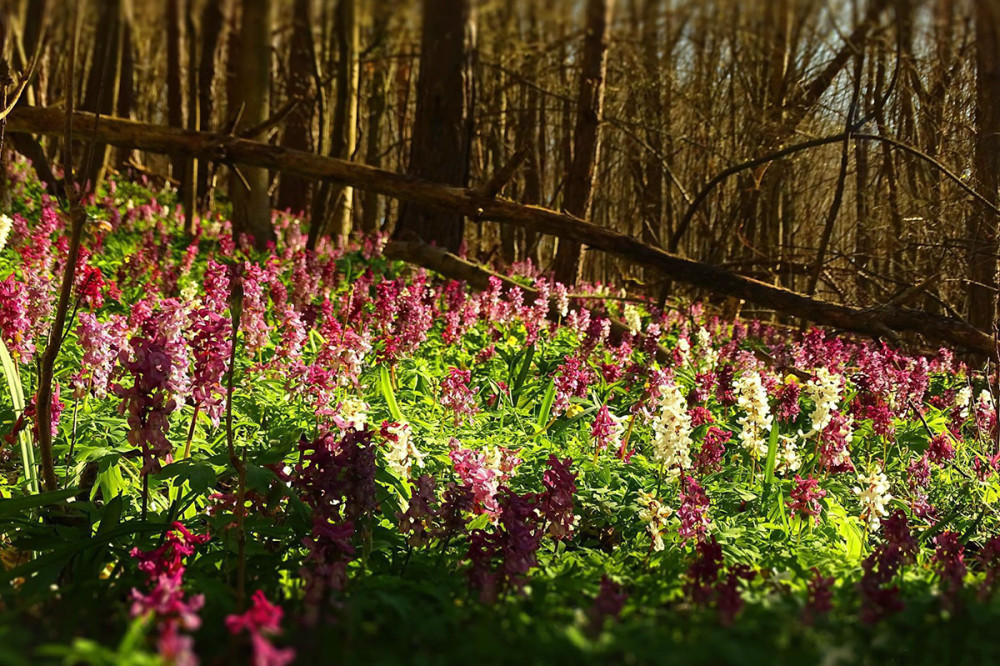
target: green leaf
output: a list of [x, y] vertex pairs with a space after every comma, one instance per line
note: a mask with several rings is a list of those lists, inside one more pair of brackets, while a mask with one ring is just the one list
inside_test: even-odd
[[540, 430], [544, 428], [547, 424], [555, 396], [555, 391], [554, 380], [550, 380], [548, 388], [544, 396], [538, 418], [537, 425]]
[[516, 404], [518, 396], [523, 386], [531, 366], [534, 356], [535, 346], [531, 345], [527, 349], [524, 355], [524, 359], [521, 365], [520, 370], [511, 387], [511, 393], [512, 401]]
[[[5, 344], [0, 339], [0, 358], [16, 418], [24, 413], [25, 405], [22, 386], [17, 368]], [[34, 457], [34, 452], [28, 429], [24, 428], [19, 434], [19, 440], [22, 462], [30, 491], [36, 494], [40, 491]]]
[[23, 497], [0, 500], [0, 517], [7, 517], [12, 516], [47, 505], [60, 503], [75, 496], [79, 491], [76, 487], [59, 490]]
[[388, 369], [385, 365], [379, 367], [380, 377], [380, 387], [387, 404], [390, 413], [396, 421], [401, 422], [405, 420], [399, 408], [392, 385]]
[[774, 481], [774, 470], [778, 446], [778, 442], [780, 431], [777, 423], [774, 423], [769, 438], [768, 452], [766, 461], [763, 488], [761, 502], [762, 511], [765, 509], [770, 495], [771, 487]]

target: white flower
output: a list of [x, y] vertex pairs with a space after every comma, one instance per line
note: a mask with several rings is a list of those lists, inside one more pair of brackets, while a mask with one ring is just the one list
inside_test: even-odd
[[706, 370], [710, 371], [714, 369], [717, 363], [718, 354], [712, 345], [712, 337], [710, 332], [704, 327], [700, 327], [696, 333], [696, 338], [700, 356], [701, 363]]
[[866, 475], [859, 475], [858, 480], [861, 485], [853, 489], [856, 495], [858, 495], [861, 506], [861, 519], [867, 523], [870, 530], [877, 531], [881, 525], [881, 518], [889, 515], [886, 506], [892, 497], [889, 491], [889, 485], [884, 473], [879, 470]]
[[13, 222], [11, 218], [5, 214], [0, 214], [0, 252], [5, 248], [12, 225]]
[[814, 401], [815, 407], [811, 415], [812, 423], [812, 431], [808, 434], [821, 433], [829, 424], [840, 400], [841, 377], [835, 373], [830, 372], [827, 368], [820, 367], [815, 370], [815, 378], [808, 381], [805, 385], [806, 395]]
[[424, 454], [418, 450], [413, 442], [412, 431], [408, 423], [396, 423], [386, 427], [386, 431], [392, 436], [387, 438], [386, 460], [390, 468], [401, 478], [409, 478], [413, 463], [420, 467], [424, 467]]
[[660, 410], [653, 420], [652, 427], [654, 436], [652, 442], [654, 462], [664, 466], [673, 477], [679, 475], [681, 469], [691, 468], [691, 460], [690, 456], [692, 427], [686, 401], [679, 388], [674, 382], [667, 382], [663, 388], [664, 392], [660, 402]]
[[767, 440], [772, 424], [772, 420], [767, 399], [767, 395], [758, 372], [751, 370], [746, 370], [733, 382], [737, 393], [737, 405], [744, 413], [738, 420], [741, 430], [738, 437], [743, 446], [754, 458], [766, 457], [768, 446]]
[[339, 426], [345, 429], [352, 428], [359, 431], [363, 430], [367, 422], [369, 405], [357, 398], [347, 397], [340, 404], [339, 412], [337, 416]]
[[689, 340], [685, 336], [680, 336], [677, 341], [677, 349], [679, 353], [681, 361], [681, 365], [688, 365], [690, 360], [690, 350], [691, 348]]
[[798, 447], [796, 443], [796, 438], [791, 436], [780, 435], [782, 446], [777, 455], [777, 461], [775, 467], [776, 472], [783, 473], [791, 473], [797, 471], [801, 466], [801, 460], [798, 453]]
[[652, 539], [652, 547], [654, 551], [662, 551], [665, 546], [662, 538], [662, 534], [667, 522], [673, 514], [673, 510], [668, 506], [663, 505], [653, 494], [639, 490], [640, 508], [639, 518], [647, 524], [646, 528]]
[[642, 331], [642, 325], [640, 313], [636, 307], [630, 303], [624, 306], [623, 311], [623, 315], [625, 322], [629, 328], [630, 332], [634, 335]]
[[956, 407], [960, 408], [960, 416], [966, 419], [969, 415], [969, 407], [972, 397], [972, 387], [966, 384], [956, 395]]

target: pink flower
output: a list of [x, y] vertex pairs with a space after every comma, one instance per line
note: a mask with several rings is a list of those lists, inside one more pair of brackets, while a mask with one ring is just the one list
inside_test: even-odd
[[176, 402], [170, 397], [172, 361], [159, 340], [152, 340], [142, 337], [135, 337], [130, 342], [133, 352], [131, 358], [125, 349], [119, 354], [122, 367], [134, 378], [131, 387], [117, 382], [113, 387], [115, 394], [122, 399], [119, 409], [122, 414], [126, 414], [129, 426], [128, 441], [134, 446], [141, 449], [143, 454], [142, 474], [159, 471], [163, 459], [170, 461], [173, 448], [167, 439], [169, 427], [168, 417], [176, 407]]
[[22, 283], [18, 282], [13, 274], [0, 282], [0, 332], [14, 360], [23, 363], [28, 362], [29, 358], [35, 351], [32, 332], [32, 323], [28, 315], [28, 305], [29, 295], [28, 291]]
[[285, 666], [293, 661], [295, 653], [291, 648], [281, 649], [275, 648], [269, 637], [281, 634], [280, 624], [283, 616], [283, 611], [280, 607], [269, 602], [261, 590], [257, 590], [253, 595], [250, 609], [241, 615], [228, 615], [225, 621], [227, 629], [234, 635], [244, 631], [250, 633], [254, 657], [253, 662], [254, 666]]
[[91, 390], [96, 397], [104, 397], [109, 389], [111, 374], [116, 360], [125, 343], [126, 323], [122, 315], [114, 315], [105, 323], [99, 322], [94, 314], [85, 311], [78, 314], [79, 322], [77, 332], [78, 343], [84, 351], [80, 368], [72, 381], [78, 397]]
[[471, 371], [453, 367], [448, 369], [448, 375], [441, 381], [441, 403], [447, 409], [453, 412], [456, 426], [462, 421], [478, 412], [478, 407], [475, 397], [475, 393], [470, 386], [471, 378]]
[[134, 547], [130, 553], [139, 563], [137, 568], [147, 576], [149, 592], [144, 594], [134, 588], [131, 593], [132, 601], [131, 613], [134, 618], [151, 613], [156, 622], [159, 634], [157, 646], [160, 654], [168, 663], [197, 665], [198, 661], [193, 652], [193, 642], [190, 636], [182, 635], [181, 631], [196, 631], [201, 623], [198, 613], [204, 602], [202, 594], [188, 597], [183, 590], [184, 558], [193, 555], [197, 546], [208, 541], [208, 535], [194, 535], [179, 523], [175, 522], [163, 545], [150, 552], [143, 552]]
[[604, 451], [611, 443], [616, 443], [619, 436], [618, 422], [611, 415], [606, 404], [600, 407], [591, 428], [591, 438], [595, 444], [597, 451]]
[[680, 519], [679, 533], [683, 544], [692, 539], [699, 542], [703, 541], [707, 532], [709, 524], [707, 513], [709, 506], [709, 499], [706, 493], [694, 478], [690, 476], [683, 476], [679, 498], [680, 505], [677, 514]]
[[548, 468], [543, 474], [543, 483], [544, 491], [538, 496], [538, 508], [548, 523], [548, 534], [559, 541], [572, 535], [575, 520], [574, 511], [574, 494], [577, 489], [575, 482], [578, 475], [570, 469], [572, 462], [571, 457], [561, 461], [554, 455], [550, 455], [547, 461]]
[[818, 480], [811, 477], [804, 479], [797, 474], [794, 480], [795, 484], [789, 493], [789, 500], [786, 502], [790, 511], [804, 520], [813, 517], [816, 524], [820, 522], [821, 507], [818, 501], [827, 495], [826, 491], [818, 485]]

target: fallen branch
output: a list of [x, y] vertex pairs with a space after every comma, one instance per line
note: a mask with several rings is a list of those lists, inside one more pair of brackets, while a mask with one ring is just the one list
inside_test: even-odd
[[[77, 112], [71, 120], [77, 131], [92, 131], [96, 126], [95, 141], [165, 154], [182, 154], [229, 164], [240, 163], [311, 178], [343, 182], [354, 187], [440, 210], [459, 211], [470, 218], [497, 221], [576, 241], [661, 272], [666, 278], [713, 292], [730, 295], [767, 308], [827, 326], [882, 337], [888, 331], [917, 333], [936, 343], [945, 343], [987, 356], [994, 353], [993, 337], [961, 321], [917, 310], [892, 305], [863, 310], [807, 296], [648, 246], [633, 238], [564, 213], [502, 199], [482, 197], [475, 190], [428, 182], [363, 164], [270, 145], [221, 134], [170, 128], [105, 117], [95, 123], [93, 114]], [[8, 117], [8, 132], [58, 134], [66, 118], [61, 109], [18, 107]]]

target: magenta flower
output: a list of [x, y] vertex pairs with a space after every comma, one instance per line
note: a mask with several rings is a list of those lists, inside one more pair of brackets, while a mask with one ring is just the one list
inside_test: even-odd
[[470, 386], [471, 378], [471, 371], [450, 367], [447, 375], [441, 382], [441, 403], [448, 410], [453, 412], [456, 425], [478, 412], [478, 406], [475, 397], [475, 393]]
[[812, 567], [813, 577], [807, 582], [807, 600], [802, 615], [804, 623], [811, 626], [820, 617], [830, 612], [834, 608], [832, 604], [834, 577], [824, 577], [817, 568]]
[[685, 475], [682, 479], [677, 515], [680, 519], [679, 535], [682, 539], [682, 544], [686, 544], [688, 540], [703, 541], [707, 533], [709, 522], [707, 514], [710, 503], [707, 494], [693, 477]]
[[183, 589], [184, 559], [193, 555], [197, 546], [208, 542], [208, 535], [194, 535], [179, 523], [175, 522], [163, 545], [150, 552], [143, 552], [134, 547], [130, 554], [139, 562], [138, 567], [147, 577], [149, 591], [145, 594], [134, 588], [131, 593], [132, 602], [131, 613], [134, 618], [149, 614], [155, 621], [159, 636], [157, 644], [159, 653], [167, 663], [196, 665], [198, 661], [193, 651], [193, 639], [180, 631], [192, 632], [198, 629], [201, 623], [198, 613], [204, 602], [203, 595], [187, 596]]
[[617, 442], [620, 435], [618, 421], [611, 414], [606, 404], [600, 407], [591, 428], [591, 438], [595, 444], [597, 452], [603, 451], [610, 445]]
[[135, 337], [129, 342], [132, 349], [131, 358], [125, 349], [120, 354], [120, 361], [125, 370], [134, 379], [130, 387], [117, 382], [113, 387], [115, 394], [122, 399], [119, 409], [121, 414], [126, 414], [129, 427], [127, 438], [130, 443], [141, 450], [143, 456], [142, 475], [160, 471], [162, 460], [171, 461], [172, 448], [167, 438], [169, 427], [168, 417], [175, 410], [176, 402], [170, 395], [172, 360], [159, 340], [152, 340], [142, 337]]
[[946, 608], [953, 609], [958, 605], [960, 593], [963, 587], [967, 567], [964, 561], [965, 547], [959, 540], [960, 536], [956, 531], [945, 531], [934, 538], [936, 549], [933, 557], [934, 569], [941, 582], [942, 590], [942, 600]]
[[789, 499], [786, 503], [790, 511], [805, 521], [812, 517], [817, 525], [820, 521], [821, 508], [819, 500], [826, 496], [826, 491], [818, 485], [818, 480], [811, 477], [804, 479], [797, 474], [794, 479], [794, 485], [789, 494]]
[[593, 373], [582, 359], [578, 356], [570, 356], [558, 367], [554, 378], [555, 398], [553, 405], [553, 415], [558, 415], [562, 413], [568, 408], [571, 398], [575, 397], [579, 398], [585, 396], [587, 390], [594, 379]]
[[294, 660], [295, 652], [292, 648], [278, 649], [272, 643], [270, 638], [281, 633], [280, 624], [284, 613], [280, 607], [269, 602], [261, 590], [257, 590], [253, 595], [250, 609], [241, 615], [232, 614], [226, 617], [225, 624], [230, 633], [235, 635], [244, 631], [251, 635], [254, 666], [285, 666]]
[[703, 439], [701, 448], [695, 456], [694, 465], [700, 475], [720, 470], [722, 465], [722, 461], [726, 450], [725, 445], [731, 438], [731, 433], [713, 425], [708, 428]]
[[589, 620], [588, 630], [591, 635], [599, 634], [608, 619], [617, 620], [621, 613], [628, 598], [628, 594], [623, 589], [620, 584], [612, 580], [605, 574], [601, 580], [599, 591], [587, 613]]
[[0, 282], [0, 333], [14, 360], [25, 363], [35, 351], [35, 347], [33, 343], [33, 327], [32, 322], [28, 315], [28, 305], [29, 295], [28, 291], [22, 283], [18, 282], [13, 274]]
[[558, 541], [572, 535], [575, 520], [574, 511], [574, 495], [577, 489], [576, 482], [577, 474], [570, 469], [572, 462], [571, 457], [561, 461], [554, 455], [550, 455], [547, 461], [548, 468], [543, 474], [543, 483], [544, 491], [538, 496], [538, 509], [548, 523], [548, 534]]
[[232, 325], [230, 319], [209, 307], [202, 307], [193, 311], [190, 316], [191, 336], [190, 348], [194, 359], [193, 375], [191, 379], [191, 397], [196, 408], [200, 408], [211, 420], [214, 426], [218, 426], [223, 412], [225, 390], [222, 384], [222, 380], [228, 369], [229, 358], [232, 348]]

